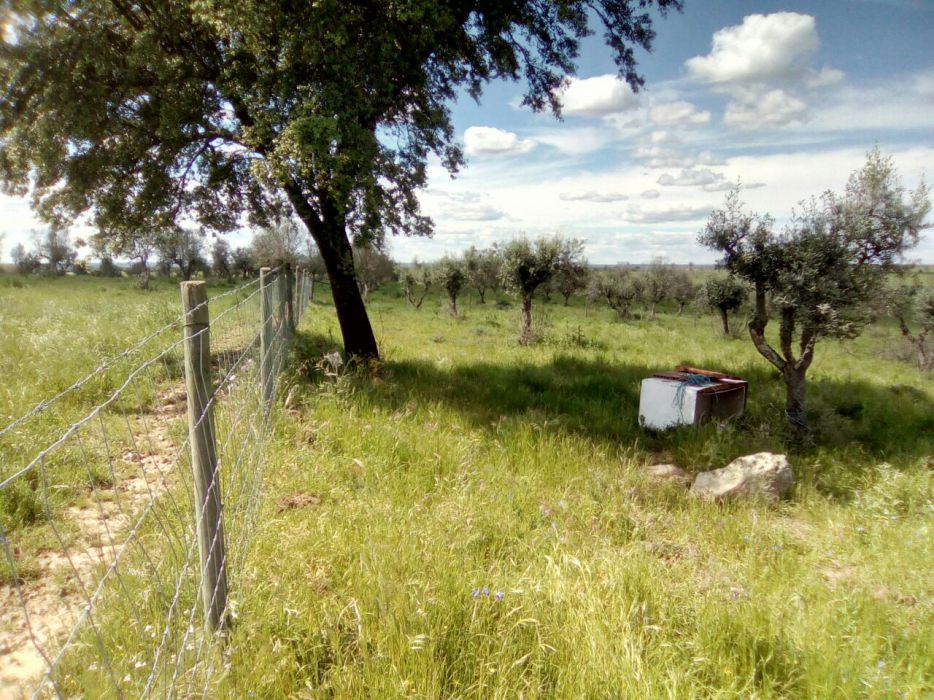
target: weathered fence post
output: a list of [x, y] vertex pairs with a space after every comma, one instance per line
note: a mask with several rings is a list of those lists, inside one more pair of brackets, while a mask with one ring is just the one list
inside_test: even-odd
[[296, 326], [293, 295], [294, 289], [294, 273], [290, 263], [286, 263], [284, 270], [286, 281], [285, 297], [286, 301], [286, 322], [288, 331], [290, 335], [294, 333]]
[[212, 633], [224, 628], [227, 603], [227, 588], [225, 564], [225, 544], [222, 517], [222, 504], [215, 433], [213, 419], [213, 388], [210, 374], [211, 366], [208, 307], [206, 285], [203, 281], [181, 282], [181, 289], [184, 313], [184, 353], [191, 463], [194, 480], [195, 517], [201, 564], [201, 586], [206, 626]]
[[295, 301], [296, 305], [295, 310], [295, 320], [296, 326], [300, 323], [303, 311], [302, 297], [303, 293], [304, 277], [304, 270], [301, 266], [296, 269], [296, 282]]
[[262, 267], [260, 271], [261, 303], [261, 332], [260, 336], [261, 344], [260, 352], [262, 397], [264, 402], [267, 406], [271, 402], [273, 393], [273, 340], [274, 336], [273, 301], [272, 297], [273, 291], [271, 283], [271, 271], [269, 267]]

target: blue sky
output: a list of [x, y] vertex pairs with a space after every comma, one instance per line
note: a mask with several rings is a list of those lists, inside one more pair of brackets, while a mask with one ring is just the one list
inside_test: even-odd
[[[893, 157], [908, 188], [934, 173], [934, 0], [828, 0], [804, 2], [685, 0], [685, 10], [658, 21], [654, 52], [637, 54], [647, 86], [636, 95], [616, 79], [611, 57], [598, 35], [585, 43], [575, 79], [563, 94], [564, 120], [518, 108], [523, 86], [503, 82], [488, 86], [480, 105], [465, 97], [454, 106], [454, 127], [468, 154], [468, 164], [453, 181], [436, 161], [430, 165], [430, 185], [421, 197], [425, 211], [434, 217], [437, 231], [432, 239], [393, 238], [389, 248], [398, 261], [431, 260], [476, 244], [482, 247], [520, 235], [559, 234], [583, 239], [591, 263], [644, 262], [660, 255], [674, 262], [712, 263], [714, 256], [694, 243], [710, 211], [721, 204], [727, 189], [739, 181], [750, 209], [771, 213], [782, 226], [798, 201], [829, 189], [840, 191], [874, 144]], [[38, 225], [25, 201], [0, 196], [0, 233], [5, 232], [4, 257]], [[928, 231], [910, 259], [934, 264], [934, 232]], [[234, 234], [231, 243], [242, 244], [249, 235]]]
[[[934, 171], [934, 0], [829, 0], [821, 2], [686, 0], [684, 12], [659, 21], [653, 53], [638, 55], [647, 86], [635, 96], [617, 80], [610, 56], [597, 35], [585, 45], [576, 79], [564, 94], [564, 121], [518, 108], [522, 85], [503, 83], [489, 86], [479, 106], [464, 98], [454, 108], [455, 125], [468, 153], [468, 166], [453, 180], [436, 164], [422, 202], [437, 224], [433, 240], [393, 239], [392, 251], [397, 260], [430, 259], [475, 244], [481, 246], [523, 234], [535, 236], [554, 232], [585, 239], [588, 258], [594, 263], [644, 262], [661, 255], [674, 262], [713, 262], [714, 256], [694, 243], [711, 209], [722, 203], [726, 189], [739, 180], [750, 209], [770, 213], [783, 225], [798, 201], [829, 189], [843, 190], [848, 174], [862, 165], [866, 151], [877, 144], [893, 157], [907, 187]], [[934, 264], [934, 235], [929, 231], [910, 258]]]

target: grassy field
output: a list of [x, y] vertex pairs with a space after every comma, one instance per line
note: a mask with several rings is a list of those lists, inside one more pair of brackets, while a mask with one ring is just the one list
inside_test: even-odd
[[[617, 698], [928, 697], [934, 692], [934, 545], [934, 382], [898, 357], [901, 340], [890, 325], [873, 326], [857, 342], [820, 344], [810, 376], [809, 405], [816, 435], [810, 444], [789, 447], [784, 433], [782, 384], [745, 338], [722, 338], [715, 317], [695, 313], [622, 323], [606, 308], [549, 304], [535, 311], [543, 341], [531, 347], [517, 346], [518, 310], [514, 304], [464, 300], [460, 318], [451, 318], [437, 297], [418, 311], [406, 307], [394, 286], [374, 293], [369, 306], [385, 360], [377, 374], [324, 372], [319, 359], [339, 344], [338, 326], [326, 296], [315, 301], [302, 323], [265, 460], [270, 466], [254, 542], [237, 573], [236, 619], [211, 697]], [[147, 295], [122, 282], [84, 280], [31, 281], [16, 289], [1, 281], [4, 340], [0, 361], [14, 372], [8, 396], [47, 392], [72, 378], [77, 365], [93, 367], [101, 352], [71, 346], [67, 339], [82, 332], [81, 316], [102, 348], [114, 348], [170, 317], [178, 291], [174, 283]], [[637, 427], [639, 380], [680, 363], [733, 372], [750, 380], [749, 411], [741, 421], [654, 434]], [[722, 466], [737, 456], [763, 450], [788, 452], [798, 481], [792, 498], [781, 503], [702, 504], [679, 487], [647, 479], [644, 465], [670, 461], [692, 472]], [[19, 327], [30, 331], [33, 303], [72, 328], [49, 346], [72, 368], [40, 370], [60, 380], [42, 384], [8, 338], [16, 294], [25, 292]], [[130, 660], [139, 650], [119, 607], [97, 617], [104, 635]], [[124, 311], [108, 317], [96, 289], [114, 286], [126, 297]], [[94, 674], [76, 675], [75, 694], [95, 694]], [[143, 310], [143, 325], [130, 334], [128, 308]], [[89, 666], [76, 657], [69, 668]]]
[[[232, 641], [229, 671], [217, 692], [239, 698], [250, 688], [260, 697], [582, 698], [929, 697], [934, 690], [932, 579], [934, 385], [911, 366], [873, 356], [881, 341], [898, 343], [892, 328], [874, 328], [858, 343], [822, 345], [812, 371], [810, 401], [817, 439], [789, 452], [799, 482], [791, 499], [778, 505], [700, 503], [680, 488], [647, 480], [643, 465], [669, 460], [693, 472], [721, 466], [736, 456], [761, 450], [785, 451], [782, 386], [746, 340], [723, 340], [712, 317], [661, 315], [657, 321], [618, 322], [604, 309], [545, 307], [545, 340], [532, 348], [516, 346], [517, 309], [467, 303], [460, 319], [448, 318], [439, 301], [419, 312], [406, 307], [391, 293], [372, 299], [371, 311], [386, 361], [378, 377], [328, 377], [313, 368], [316, 357], [336, 346], [337, 325], [326, 303], [315, 304], [301, 335], [291, 404], [277, 425], [278, 440], [268, 499]], [[680, 362], [736, 373], [750, 379], [749, 412], [740, 422], [650, 435], [636, 427], [639, 379]]]

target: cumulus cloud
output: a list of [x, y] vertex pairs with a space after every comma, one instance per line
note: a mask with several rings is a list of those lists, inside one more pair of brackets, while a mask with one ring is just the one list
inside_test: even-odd
[[808, 115], [808, 105], [802, 100], [781, 89], [774, 89], [760, 95], [752, 94], [740, 100], [731, 101], [728, 105], [723, 120], [728, 126], [745, 130], [752, 130], [779, 127], [806, 120]]
[[663, 130], [651, 132], [650, 139], [653, 144], [682, 144], [681, 140], [674, 134], [671, 131]]
[[650, 189], [642, 192], [640, 197], [647, 199], [656, 199], [660, 197], [660, 192], [654, 189]]
[[681, 204], [662, 208], [646, 208], [636, 205], [629, 207], [623, 218], [629, 222], [641, 224], [658, 224], [702, 220], [708, 217], [714, 207], [707, 205], [695, 205]]
[[677, 150], [657, 146], [637, 147], [633, 152], [634, 157], [643, 161], [645, 165], [651, 168], [684, 168], [692, 166], [695, 161], [693, 157], [684, 154]]
[[529, 152], [535, 145], [534, 141], [521, 139], [514, 133], [493, 127], [479, 126], [472, 126], [467, 128], [464, 134], [465, 150], [468, 155], [515, 155]]
[[656, 126], [673, 127], [671, 126], [683, 127], [707, 124], [710, 120], [710, 112], [698, 110], [696, 106], [686, 101], [675, 101], [654, 106], [649, 112], [649, 118]]
[[745, 17], [741, 25], [722, 28], [714, 34], [710, 54], [689, 59], [685, 64], [690, 75], [712, 83], [747, 82], [764, 82], [805, 77], [811, 60], [820, 45], [814, 17], [792, 12], [779, 12], [767, 15], [755, 14]]
[[707, 168], [698, 167], [684, 168], [677, 176], [666, 173], [660, 176], [657, 181], [660, 185], [668, 187], [675, 186], [695, 186], [707, 192], [715, 192], [726, 191], [734, 188], [751, 189], [763, 187], [765, 183], [752, 183], [743, 185], [739, 182], [730, 181], [722, 173], [717, 173]]
[[506, 213], [489, 203], [487, 195], [476, 192], [450, 192], [438, 189], [430, 189], [426, 193], [433, 198], [440, 201], [438, 207], [439, 219], [446, 221], [462, 221], [473, 222], [494, 221], [506, 218]]
[[639, 105], [638, 97], [626, 83], [613, 74], [608, 74], [584, 79], [572, 78], [557, 93], [564, 115], [597, 116], [605, 116], [633, 109]]
[[663, 186], [701, 186], [715, 184], [724, 180], [724, 176], [714, 172], [706, 168], [685, 168], [677, 176], [673, 176], [667, 173], [663, 174], [658, 178], [657, 183]]
[[628, 196], [624, 194], [616, 192], [599, 192], [590, 190], [588, 191], [581, 191], [561, 192], [558, 197], [563, 201], [583, 201], [599, 203], [609, 203], [627, 200]]

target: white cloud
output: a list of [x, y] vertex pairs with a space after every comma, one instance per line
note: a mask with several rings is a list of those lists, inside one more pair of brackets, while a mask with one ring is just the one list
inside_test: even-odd
[[685, 64], [690, 74], [711, 83], [758, 82], [802, 78], [807, 75], [811, 59], [820, 46], [814, 17], [792, 12], [779, 12], [767, 15], [755, 14], [744, 17], [742, 24], [721, 29], [713, 35], [711, 51], [708, 55], [691, 58]]
[[707, 124], [710, 120], [710, 112], [698, 110], [696, 106], [686, 101], [675, 101], [654, 106], [649, 112], [649, 118], [655, 125], [668, 127], [673, 126], [683, 127]]
[[579, 191], [561, 192], [558, 197], [563, 201], [583, 201], [599, 203], [609, 203], [627, 200], [628, 196], [624, 194], [616, 192], [601, 192], [589, 190], [587, 191]]
[[629, 207], [623, 218], [629, 222], [641, 224], [656, 224], [702, 220], [709, 216], [714, 207], [710, 205], [681, 204], [662, 208], [644, 208], [638, 205], [633, 205]]
[[658, 199], [660, 196], [660, 192], [654, 189], [650, 189], [642, 192], [640, 197], [647, 199]]
[[533, 141], [521, 139], [514, 133], [502, 130], [494, 127], [478, 126], [472, 126], [467, 128], [464, 134], [465, 150], [468, 155], [515, 155], [529, 152], [535, 145]]
[[633, 156], [638, 159], [645, 161], [645, 165], [651, 168], [684, 168], [689, 167], [695, 163], [694, 158], [673, 149], [657, 146], [637, 147], [633, 152]]
[[650, 139], [653, 144], [682, 144], [681, 140], [674, 134], [671, 131], [662, 130], [658, 131], [651, 132]]
[[808, 115], [808, 107], [804, 101], [780, 89], [774, 89], [760, 95], [752, 94], [740, 100], [733, 100], [728, 104], [724, 117], [725, 124], [738, 129], [750, 130], [779, 127], [793, 123], [805, 121]]
[[667, 173], [663, 174], [658, 178], [657, 183], [663, 186], [699, 186], [710, 185], [722, 182], [725, 179], [723, 175], [714, 172], [706, 168], [687, 168], [682, 170], [679, 175], [673, 176]]
[[845, 75], [843, 71], [833, 68], [825, 67], [819, 71], [809, 73], [805, 78], [805, 84], [811, 88], [816, 88], [825, 87], [839, 83], [844, 79]]
[[571, 78], [566, 86], [557, 91], [564, 115], [604, 116], [633, 109], [638, 106], [639, 100], [637, 96], [626, 83], [613, 74], [608, 74], [585, 79]]
[[596, 151], [606, 147], [613, 138], [614, 134], [605, 129], [592, 127], [576, 128], [566, 128], [545, 128], [530, 135], [535, 142], [549, 146], [569, 155], [582, 155]]

